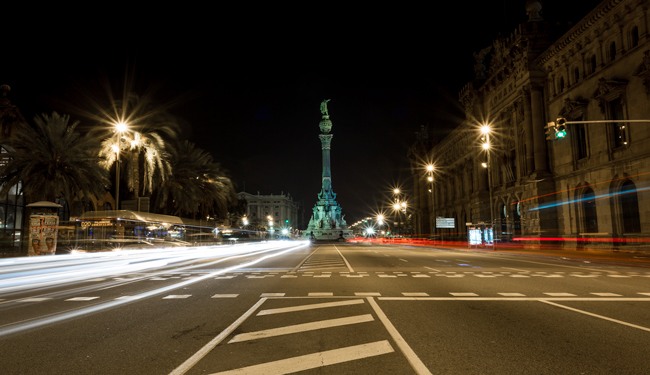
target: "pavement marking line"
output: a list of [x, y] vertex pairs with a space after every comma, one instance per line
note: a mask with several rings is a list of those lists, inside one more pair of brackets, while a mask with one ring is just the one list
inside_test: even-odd
[[310, 292], [309, 294], [308, 292], [308, 296], [313, 297], [328, 297], [333, 296], [333, 292]]
[[348, 267], [349, 272], [354, 272], [353, 268], [351, 266], [345, 257], [338, 248], [339, 247], [334, 246], [337, 251], [343, 260], [346, 265], [347, 269]]
[[228, 327], [204, 346], [198, 351], [170, 373], [169, 375], [181, 375], [186, 373], [213, 349], [256, 311], [268, 298], [261, 298], [260, 300]]
[[67, 299], [64, 300], [66, 301], [88, 301], [100, 298], [95, 296], [93, 297], [75, 297]]
[[305, 355], [295, 357], [236, 369], [212, 374], [210, 375], [256, 375], [261, 374], [276, 375], [293, 373], [326, 366], [390, 353], [395, 351], [387, 340], [352, 346]]
[[337, 307], [349, 305], [360, 304], [364, 303], [363, 299], [355, 299], [351, 300], [343, 301], [312, 304], [298, 306], [294, 306], [282, 308], [278, 308], [262, 310], [256, 314], [257, 316], [277, 314], [280, 313], [292, 312], [309, 310], [323, 308]]
[[[616, 271], [612, 271], [603, 269], [591, 268], [582, 267], [558, 264], [549, 263], [541, 262], [529, 261], [520, 259], [516, 259], [516, 261], [527, 263], [538, 264], [550, 266], [554, 266], [568, 268], [576, 268], [582, 270], [587, 270], [595, 272], [596, 272], [619, 273]], [[562, 258], [565, 259], [567, 258]]]
[[597, 301], [618, 302], [650, 302], [650, 298], [640, 297], [377, 297], [378, 300], [403, 301], [568, 301], [593, 302]]
[[383, 324], [399, 348], [418, 375], [432, 375], [432, 374], [419, 358], [393, 325], [373, 297], [367, 297], [368, 302], [373, 308], [379, 319]]
[[600, 315], [596, 314], [586, 311], [559, 304], [546, 300], [539, 300], [541, 302], [558, 307], [565, 309], [583, 314], [605, 320], [624, 325], [634, 328], [650, 332], [650, 328], [641, 326], [634, 324], [615, 319]]
[[216, 294], [214, 295], [213, 295], [209, 298], [235, 298], [239, 296], [239, 294]]
[[318, 321], [293, 325], [282, 327], [269, 329], [253, 332], [239, 334], [233, 337], [228, 343], [228, 344], [251, 340], [266, 338], [271, 337], [321, 329], [368, 322], [375, 321], [371, 314], [365, 314], [356, 316]]

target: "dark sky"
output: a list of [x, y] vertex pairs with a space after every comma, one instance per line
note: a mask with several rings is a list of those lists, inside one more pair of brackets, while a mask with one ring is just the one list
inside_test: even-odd
[[[329, 110], [333, 124], [332, 161], [333, 188], [349, 224], [387, 207], [391, 188], [408, 183], [407, 151], [420, 125], [428, 125], [441, 136], [463, 115], [456, 103], [460, 88], [472, 78], [473, 52], [488, 46], [498, 34], [510, 34], [517, 23], [525, 19], [525, 0], [452, 2], [439, 10], [432, 5], [388, 4], [384, 7], [321, 2], [311, 4], [311, 8], [242, 4], [243, 9], [214, 5], [210, 9], [175, 3], [173, 7], [152, 9], [121, 8], [117, 3], [100, 12], [54, 8], [15, 13], [4, 27], [3, 56], [0, 62], [0, 81], [13, 87], [10, 97], [27, 118], [55, 110], [87, 123], [78, 108], [92, 111], [91, 100], [106, 100], [106, 85], [119, 97], [126, 83], [140, 95], [148, 97], [187, 124], [190, 129], [185, 136], [210, 154], [223, 166], [240, 191], [265, 194], [290, 194], [305, 210], [308, 219], [321, 185], [320, 115], [319, 106], [322, 99], [330, 99]], [[577, 20], [599, 2], [594, 0], [571, 1], [570, 10], [564, 1], [546, 1], [543, 13], [546, 19]]]

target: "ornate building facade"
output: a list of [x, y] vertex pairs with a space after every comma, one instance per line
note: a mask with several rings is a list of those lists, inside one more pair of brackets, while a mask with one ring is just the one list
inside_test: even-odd
[[[458, 95], [466, 117], [450, 134], [436, 144], [423, 132], [410, 150], [418, 216], [415, 223], [421, 235], [446, 235], [466, 239], [468, 226], [492, 225], [496, 239], [503, 241], [555, 239], [570, 246], [599, 241], [627, 243], [650, 232], [650, 214], [648, 188], [650, 180], [650, 41], [648, 32], [650, 19], [647, 0], [605, 0], [567, 31], [557, 32], [555, 25], [541, 18], [541, 5], [536, 1], [527, 1], [528, 20], [518, 26], [510, 36], [496, 39], [490, 46], [475, 54], [475, 80], [464, 87]], [[438, 172], [432, 184], [426, 182], [422, 169], [422, 159], [434, 160]], [[567, 136], [556, 140], [548, 123], [556, 124], [559, 118], [567, 119]], [[454, 218], [456, 224], [454, 229], [434, 228], [434, 217]], [[490, 125], [491, 131], [487, 135], [480, 133], [480, 125]], [[480, 147], [487, 142], [490, 147], [486, 150]]]

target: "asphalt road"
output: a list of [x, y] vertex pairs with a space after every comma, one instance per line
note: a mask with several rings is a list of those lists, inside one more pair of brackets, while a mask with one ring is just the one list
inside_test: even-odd
[[650, 353], [650, 260], [641, 253], [555, 252], [461, 249], [355, 243], [312, 244], [286, 241], [275, 243], [194, 249], [29, 258], [5, 258], [0, 261], [0, 370], [6, 374], [340, 374], [648, 374]]

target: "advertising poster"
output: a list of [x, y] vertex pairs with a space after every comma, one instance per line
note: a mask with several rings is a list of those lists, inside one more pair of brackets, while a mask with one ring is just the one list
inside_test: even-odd
[[56, 245], [58, 233], [58, 224], [59, 218], [57, 215], [39, 214], [30, 215], [28, 255], [32, 256], [33, 255], [54, 255], [56, 251]]

